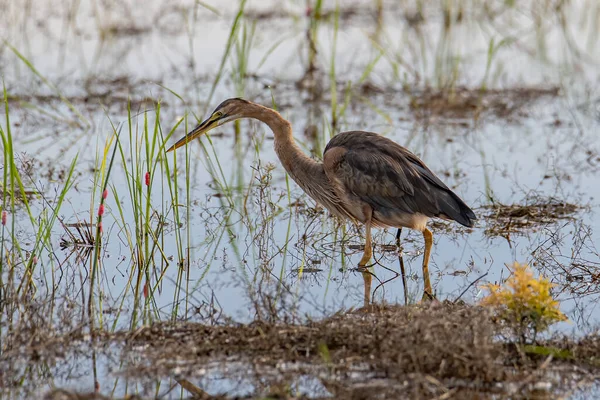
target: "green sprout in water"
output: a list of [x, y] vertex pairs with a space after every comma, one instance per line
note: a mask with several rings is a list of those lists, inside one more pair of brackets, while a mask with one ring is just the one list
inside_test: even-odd
[[519, 338], [521, 344], [526, 344], [530, 338], [535, 343], [537, 333], [545, 330], [553, 323], [567, 320], [567, 317], [559, 310], [559, 302], [552, 297], [551, 288], [555, 286], [546, 278], [542, 276], [535, 278], [528, 265], [515, 263], [513, 267], [512, 275], [505, 281], [504, 285], [488, 284], [483, 286], [491, 293], [480, 301], [481, 305], [494, 307], [498, 310], [500, 319], [513, 329], [513, 333]]

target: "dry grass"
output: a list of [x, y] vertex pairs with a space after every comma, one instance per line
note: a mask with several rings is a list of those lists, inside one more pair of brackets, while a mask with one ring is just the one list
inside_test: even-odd
[[[294, 361], [320, 361], [325, 347], [331, 358], [331, 362], [347, 368], [353, 358], [373, 358], [373, 365], [379, 369], [398, 364], [403, 366], [388, 372], [390, 376], [414, 372], [435, 371], [439, 377], [468, 377], [487, 382], [504, 378], [502, 371], [493, 367], [493, 360], [497, 358], [499, 349], [497, 345], [492, 343], [493, 327], [485, 311], [475, 307], [454, 307], [441, 304], [431, 308], [393, 306], [337, 315], [324, 320], [300, 325], [255, 323], [246, 325], [216, 327], [194, 324], [158, 324], [127, 336], [129, 344], [142, 342], [151, 346], [150, 358], [167, 354], [182, 359], [203, 357], [226, 356], [232, 354], [262, 358], [263, 362]], [[473, 349], [479, 354], [475, 358]]]
[[503, 118], [513, 116], [525, 106], [538, 99], [549, 96], [554, 97], [559, 94], [559, 89], [554, 87], [548, 88], [522, 88], [487, 90], [473, 89], [461, 87], [450, 90], [435, 90], [429, 89], [419, 93], [413, 93], [410, 105], [413, 114], [419, 118], [430, 117], [434, 116], [448, 118], [475, 118], [484, 113]]
[[[47, 393], [44, 397], [44, 400], [108, 400], [112, 398], [96, 393], [80, 393], [69, 391], [62, 389], [57, 389]], [[138, 400], [143, 398], [133, 395], [135, 396], [127, 396], [122, 399], [124, 400]]]
[[533, 230], [538, 229], [562, 219], [570, 219], [582, 207], [577, 205], [552, 199], [534, 199], [528, 204], [517, 204], [509, 205], [497, 204], [482, 207], [489, 212], [484, 216], [488, 223], [485, 234], [489, 236], [500, 236], [507, 237], [514, 233], [526, 230]]
[[[194, 399], [236, 398], [331, 398], [348, 399], [387, 398], [394, 399], [469, 398], [525, 398], [542, 388], [552, 397], [573, 388], [583, 376], [589, 379], [598, 366], [599, 337], [592, 335], [575, 340], [566, 337], [549, 340], [534, 347], [531, 351], [500, 340], [503, 327], [497, 324], [487, 308], [434, 302], [426, 305], [407, 306], [380, 306], [340, 313], [322, 320], [299, 323], [265, 323], [210, 325], [189, 322], [159, 323], [138, 330], [114, 333], [100, 332], [90, 336], [85, 328], [72, 326], [61, 332], [22, 326], [21, 336], [14, 332], [14, 338], [0, 359], [0, 365], [7, 366], [9, 362], [16, 367], [3, 368], [2, 385], [5, 389], [17, 384], [20, 374], [17, 360], [23, 360], [32, 367], [38, 364], [47, 366], [91, 354], [90, 343], [98, 354], [104, 349], [120, 354], [116, 375], [133, 380], [172, 378]], [[234, 382], [250, 382], [252, 389], [243, 397], [231, 397], [225, 393], [208, 394], [195, 385], [216, 375]], [[58, 389], [47, 393], [45, 399], [107, 399], [96, 393], [79, 393]], [[297, 379], [313, 379], [322, 389], [298, 393]]]
[[[241, 363], [250, 364], [241, 374], [251, 375], [260, 370], [260, 379], [270, 382], [268, 393], [256, 393], [252, 396], [270, 395], [279, 398], [290, 398], [289, 383], [299, 376], [314, 376], [336, 399], [397, 398], [485, 398], [506, 394], [518, 388], [519, 393], [527, 393], [536, 382], [550, 380], [545, 374], [549, 360], [528, 358], [511, 346], [496, 339], [500, 328], [493, 323], [488, 310], [478, 307], [436, 303], [425, 306], [376, 306], [370, 309], [338, 314], [330, 318], [304, 324], [258, 323], [230, 326], [209, 326], [198, 324], [157, 324], [134, 333], [125, 333], [120, 337], [134, 353], [143, 348], [144, 362], [128, 364], [125, 373], [130, 376], [169, 375], [176, 371], [178, 376], [201, 376], [207, 373], [208, 366], [217, 362], [222, 368]], [[248, 375], [236, 377], [235, 368], [228, 368], [231, 379], [247, 379]]]

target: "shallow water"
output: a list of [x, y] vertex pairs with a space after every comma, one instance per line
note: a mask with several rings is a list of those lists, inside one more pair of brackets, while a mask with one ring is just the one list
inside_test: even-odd
[[[426, 2], [421, 23], [411, 23], [417, 14], [411, 5], [385, 1], [381, 21], [377, 23], [374, 2], [344, 3], [334, 48], [334, 23], [323, 22], [316, 37], [319, 73], [313, 86], [301, 90], [297, 84], [307, 69], [306, 5], [287, 1], [280, 14], [270, 15], [273, 3], [250, 1], [246, 7], [248, 31], [258, 17], [247, 62], [249, 75], [240, 87], [234, 76], [240, 65], [234, 53], [225, 63], [223, 77], [209, 97], [237, 8], [237, 2], [219, 2], [218, 15], [193, 2], [144, 2], [75, 3], [68, 6], [37, 0], [22, 6], [12, 2], [2, 4], [2, 37], [36, 68], [37, 75], [6, 45], [0, 46], [0, 66], [10, 101], [10, 121], [17, 159], [29, 166], [25, 187], [44, 194], [31, 199], [31, 215], [40, 215], [55, 203], [70, 162], [78, 155], [74, 183], [58, 213], [65, 225], [94, 219], [101, 192], [93, 176], [113, 124], [121, 127], [121, 143], [145, 150], [142, 135], [145, 109], [151, 131], [155, 127], [154, 101], [161, 101], [160, 121], [163, 139], [182, 117], [188, 116], [167, 141], [170, 145], [224, 99], [240, 95], [265, 104], [275, 102], [283, 115], [292, 122], [300, 146], [318, 159], [331, 134], [332, 98], [330, 73], [334, 59], [338, 103], [349, 102], [337, 130], [362, 129], [381, 133], [412, 150], [475, 210], [481, 221], [469, 231], [454, 224], [435, 225], [431, 270], [434, 289], [439, 299], [477, 301], [483, 294], [479, 284], [508, 277], [507, 263], [528, 262], [557, 283], [557, 297], [571, 322], [558, 324], [554, 329], [579, 335], [595, 330], [600, 316], [597, 311], [598, 219], [599, 120], [596, 19], [600, 6], [590, 1], [572, 2], [559, 11], [533, 2], [516, 11], [498, 1], [486, 7], [452, 8], [445, 27], [440, 5]], [[150, 297], [142, 297], [135, 265], [135, 218], [126, 176], [135, 170], [142, 186], [147, 154], [140, 154], [138, 164], [125, 152], [125, 168], [119, 155], [110, 176], [99, 275], [94, 289], [97, 324], [107, 329], [130, 329], [151, 321], [175, 319], [209, 322], [225, 316], [247, 323], [264, 313], [264, 295], [274, 296], [276, 309], [300, 318], [319, 317], [363, 304], [363, 279], [354, 269], [361, 256], [362, 238], [352, 226], [340, 228], [289, 180], [272, 150], [272, 134], [259, 123], [242, 122], [237, 132], [233, 124], [214, 131], [209, 139], [189, 146], [189, 169], [184, 148], [166, 157], [172, 171], [152, 169], [149, 209], [143, 210], [158, 236], [151, 253], [151, 272], [139, 279], [153, 289]], [[68, 310], [72, 327], [86, 320], [90, 264], [59, 244], [74, 227], [55, 224], [51, 231], [50, 247], [32, 248], [38, 230], [22, 206], [10, 211], [22, 249], [36, 252], [33, 301], [54, 306], [44, 308], [52, 328]], [[501, 204], [525, 204], [552, 199], [582, 206], [574, 215], [556, 220], [550, 219], [513, 232], [508, 237], [495, 235], [489, 209], [490, 199]], [[377, 231], [374, 274], [384, 284], [373, 292], [374, 302], [404, 303], [403, 285], [397, 274], [398, 254], [380, 247], [394, 243], [394, 232]], [[411, 302], [420, 299], [422, 239], [418, 233], [404, 231], [403, 242]], [[469, 95], [484, 106], [474, 110], [466, 106], [451, 112], [427, 107], [425, 88], [464, 87], [471, 91], [457, 91], [453, 101]], [[93, 389], [89, 376], [59, 380], [59, 386]], [[558, 93], [529, 97], [514, 90], [528, 87], [557, 88]], [[176, 223], [169, 186], [178, 180], [180, 225]], [[215, 377], [205, 390], [219, 392], [230, 384]], [[119, 366], [102, 362], [98, 375], [112, 376]], [[132, 100], [132, 126], [127, 125], [127, 100]], [[482, 83], [496, 91], [478, 95]], [[490, 57], [490, 43], [499, 47]], [[380, 56], [365, 79], [365, 71]], [[22, 263], [15, 275], [24, 276]], [[59, 91], [74, 107], [59, 98]], [[11, 248], [15, 241], [3, 236]], [[5, 268], [2, 280], [10, 281]]]

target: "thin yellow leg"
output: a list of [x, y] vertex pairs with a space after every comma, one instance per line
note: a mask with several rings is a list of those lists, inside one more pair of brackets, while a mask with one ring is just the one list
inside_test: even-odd
[[433, 233], [428, 229], [426, 227], [423, 233], [425, 244], [425, 249], [423, 259], [423, 269], [424, 289], [423, 300], [429, 300], [433, 299], [433, 293], [431, 285], [429, 271], [428, 267], [432, 245], [433, 245]]
[[371, 291], [372, 275], [365, 267], [369, 264], [372, 257], [372, 248], [371, 225], [372, 209], [366, 205], [363, 210], [365, 217], [365, 221], [366, 235], [364, 253], [358, 265], [359, 269], [363, 269], [362, 272], [364, 283], [364, 307], [370, 306], [371, 301]]
[[370, 213], [371, 209], [369, 209], [369, 217], [365, 223], [365, 227], [367, 230], [365, 242], [365, 251], [362, 257], [358, 263], [358, 267], [363, 267], [367, 265], [371, 259], [373, 255], [373, 248], [371, 242], [371, 217]]

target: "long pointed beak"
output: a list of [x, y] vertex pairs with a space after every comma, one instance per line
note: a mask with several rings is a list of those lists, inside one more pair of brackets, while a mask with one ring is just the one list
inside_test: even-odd
[[170, 152], [180, 147], [181, 147], [218, 126], [220, 124], [216, 123], [222, 118], [215, 118], [212, 114], [211, 117], [207, 119], [201, 123], [197, 126], [185, 136], [178, 141], [167, 150], [167, 152]]

